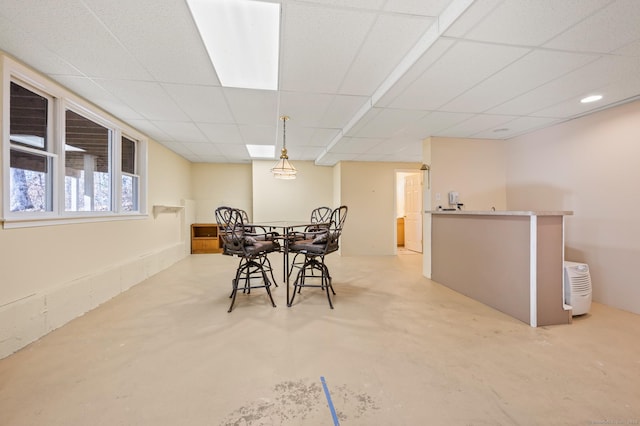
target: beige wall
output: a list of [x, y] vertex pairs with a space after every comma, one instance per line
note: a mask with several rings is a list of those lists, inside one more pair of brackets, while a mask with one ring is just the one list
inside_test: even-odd
[[[457, 191], [464, 210], [490, 210], [493, 206], [497, 210], [505, 210], [507, 205], [506, 169], [506, 146], [504, 141], [481, 139], [468, 139], [434, 137], [423, 140], [423, 162], [429, 165], [430, 170], [425, 177], [424, 198], [425, 209], [449, 208], [448, 199], [448, 191]], [[432, 267], [430, 252], [431, 232], [431, 215], [425, 215], [423, 222], [423, 239], [424, 243], [423, 270], [424, 276], [431, 277]]]
[[[431, 205], [434, 209], [441, 205], [448, 209], [448, 192], [455, 191], [459, 192], [460, 202], [464, 204], [464, 210], [489, 210], [494, 207], [498, 210], [504, 210], [506, 206], [506, 159], [505, 142], [501, 141], [481, 139], [465, 139], [432, 137], [426, 146], [430, 146], [431, 180]], [[436, 199], [440, 193], [440, 200]]]
[[386, 162], [341, 162], [338, 166], [340, 170], [340, 203], [349, 206], [348, 215], [343, 234], [340, 252], [344, 255], [391, 255], [395, 254], [396, 211], [395, 196], [396, 184], [395, 171], [418, 170], [422, 163]]
[[0, 245], [2, 278], [0, 282], [0, 358], [7, 355], [109, 299], [182, 258], [185, 254], [184, 212], [159, 214], [156, 219], [152, 213], [153, 204], [180, 205], [184, 199], [190, 196], [190, 163], [158, 144], [149, 142], [148, 218], [30, 228], [0, 229]]
[[252, 192], [252, 166], [248, 164], [225, 164], [193, 163], [191, 167], [191, 185], [193, 197], [195, 204], [195, 223], [215, 223], [215, 209], [220, 206], [230, 206], [244, 209], [251, 217], [253, 213]]
[[640, 102], [634, 102], [508, 141], [507, 157], [508, 209], [572, 210], [575, 214], [566, 218], [565, 259], [589, 264], [593, 288], [593, 298], [598, 302], [640, 314], [640, 289], [635, 264], [640, 258], [640, 225], [635, 214], [640, 208], [640, 166]]
[[316, 207], [325, 206], [335, 208], [333, 197], [333, 167], [315, 166], [313, 162], [307, 161], [291, 161], [298, 171], [296, 180], [280, 180], [273, 177], [270, 171], [275, 161], [253, 161], [253, 218], [256, 222], [276, 220], [287, 220], [302, 221], [309, 220], [311, 211]]

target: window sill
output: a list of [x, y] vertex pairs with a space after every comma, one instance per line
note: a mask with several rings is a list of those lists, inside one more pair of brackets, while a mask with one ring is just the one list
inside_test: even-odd
[[148, 218], [148, 214], [138, 213], [130, 213], [132, 214], [108, 215], [95, 216], [61, 217], [55, 218], [51, 217], [45, 218], [40, 217], [40, 218], [33, 217], [27, 218], [6, 218], [1, 220], [3, 229], [10, 229], [34, 227], [51, 226], [86, 223], [131, 220], [139, 220]]
[[166, 205], [154, 205], [153, 208], [153, 214], [156, 219], [158, 215], [164, 213], [177, 213], [184, 209], [184, 206]]

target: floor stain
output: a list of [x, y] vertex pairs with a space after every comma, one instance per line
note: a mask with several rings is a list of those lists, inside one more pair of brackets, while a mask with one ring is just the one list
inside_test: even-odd
[[[301, 422], [309, 418], [320, 415], [322, 410], [329, 410], [328, 403], [319, 380], [303, 379], [296, 381], [287, 381], [276, 384], [273, 388], [273, 398], [261, 398], [237, 409], [230, 413], [221, 421], [220, 426], [251, 426], [288, 425]], [[373, 397], [365, 393], [354, 391], [344, 384], [338, 384], [334, 389], [330, 388], [331, 396], [339, 420], [344, 421], [350, 416], [355, 419], [360, 418], [371, 410], [378, 410], [379, 406]]]

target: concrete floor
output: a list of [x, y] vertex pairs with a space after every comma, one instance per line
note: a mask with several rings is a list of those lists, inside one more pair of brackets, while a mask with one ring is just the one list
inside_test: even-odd
[[273, 292], [278, 308], [271, 308], [262, 289], [238, 297], [234, 311], [228, 315], [230, 282], [237, 260], [221, 255], [193, 255], [0, 362], [0, 425], [92, 425], [393, 425], [561, 425], [640, 424], [640, 316], [595, 303], [590, 314], [575, 318], [572, 325], [534, 328], [421, 277], [421, 255], [378, 257], [341, 257], [336, 254], [328, 258], [337, 294], [333, 311], [320, 289], [305, 289], [293, 307], [287, 309], [283, 284]]

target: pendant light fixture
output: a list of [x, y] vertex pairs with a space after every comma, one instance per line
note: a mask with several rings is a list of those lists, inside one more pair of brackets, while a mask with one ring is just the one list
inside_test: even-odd
[[275, 165], [271, 170], [271, 171], [276, 179], [295, 179], [297, 171], [290, 163], [288, 159], [287, 151], [286, 146], [286, 122], [290, 118], [284, 115], [279, 118], [283, 121], [283, 145], [279, 161]]

